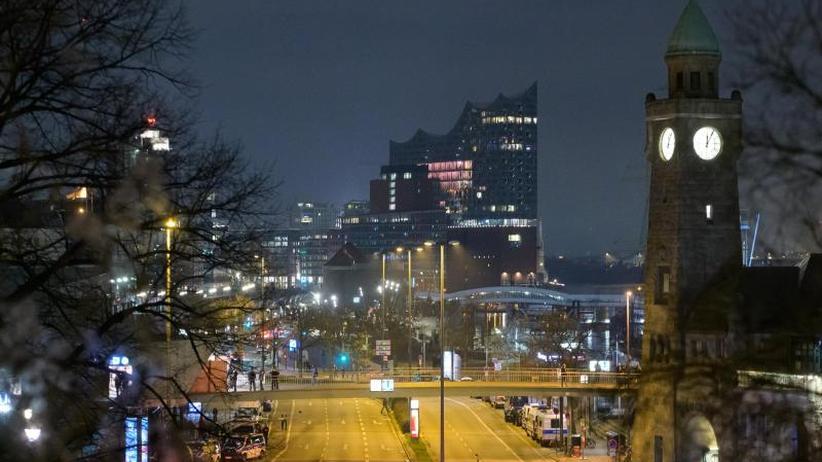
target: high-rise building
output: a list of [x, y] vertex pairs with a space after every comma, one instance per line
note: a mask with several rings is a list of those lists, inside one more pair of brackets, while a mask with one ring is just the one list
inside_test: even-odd
[[434, 199], [438, 185], [436, 180], [429, 178], [428, 169], [423, 165], [414, 165], [394, 166], [390, 165], [381, 167], [381, 178], [370, 181], [370, 213], [403, 212], [421, 210], [428, 210], [435, 208]]
[[[535, 82], [524, 93], [511, 97], [500, 95], [491, 103], [467, 103], [455, 125], [446, 135], [433, 135], [420, 130], [407, 142], [390, 142], [390, 164], [381, 168], [380, 177], [370, 183], [370, 214], [345, 214], [340, 221], [343, 241], [352, 243], [363, 253], [386, 252], [398, 247], [422, 245], [426, 241], [461, 241], [460, 250], [454, 254], [448, 277], [449, 288], [454, 289], [502, 284], [535, 285], [545, 281], [540, 224], [537, 216], [537, 86]], [[417, 260], [422, 273], [419, 278], [434, 277], [436, 261]]]
[[289, 221], [288, 228], [315, 231], [325, 231], [337, 227], [337, 217], [339, 213], [338, 209], [333, 204], [318, 202], [298, 202], [289, 209]]
[[419, 130], [409, 140], [402, 142], [390, 141], [390, 163], [391, 167], [415, 165], [427, 167], [429, 178], [437, 180], [439, 184], [438, 204], [448, 212], [467, 219], [537, 218], [537, 103], [537, 85], [535, 81], [526, 91], [510, 97], [501, 94], [491, 103], [468, 102], [453, 128], [442, 136]]

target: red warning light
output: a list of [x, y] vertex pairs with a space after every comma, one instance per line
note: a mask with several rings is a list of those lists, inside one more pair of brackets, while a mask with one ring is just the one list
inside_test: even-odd
[[156, 121], [157, 121], [155, 116], [148, 116], [146, 119], [146, 121], [149, 127], [153, 127], [156, 125]]

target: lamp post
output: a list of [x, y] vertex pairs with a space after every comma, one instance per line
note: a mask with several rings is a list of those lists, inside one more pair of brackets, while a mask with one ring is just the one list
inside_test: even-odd
[[172, 257], [171, 253], [172, 243], [172, 231], [180, 225], [172, 216], [165, 221], [166, 247], [165, 284], [165, 297], [164, 297], [166, 313], [165, 332], [166, 354], [166, 370], [168, 383], [167, 384], [167, 392], [166, 399], [170, 401], [172, 389], [171, 382], [171, 363], [172, 312], [171, 298], [172, 284]]
[[[379, 338], [384, 340], [385, 334], [385, 328], [386, 306], [386, 253], [382, 251], [382, 261], [381, 286], [381, 330]], [[386, 363], [385, 356], [383, 356], [382, 366], [383, 370], [386, 368]]]
[[625, 339], [626, 349], [626, 373], [630, 367], [631, 356], [630, 347], [630, 300], [632, 295], [632, 291], [626, 291], [626, 335]]
[[445, 244], [440, 242], [440, 286], [439, 290], [440, 312], [440, 395], [440, 462], [445, 462], [445, 444], [444, 437], [445, 415], [444, 376], [445, 369], [444, 362], [445, 327], [444, 320], [444, 306], [445, 302], [444, 298], [445, 288]]
[[[266, 328], [266, 317], [265, 294], [264, 282], [265, 274], [265, 257], [262, 255], [255, 255], [254, 258], [260, 260], [260, 306], [262, 310], [261, 335], [262, 339], [261, 346], [261, 365], [260, 376], [264, 378], [265, 376], [265, 368], [266, 352], [265, 354], [266, 342], [265, 336]], [[272, 355], [276, 354], [275, 353], [272, 348]], [[274, 360], [272, 356], [272, 369]]]
[[[413, 363], [412, 341], [413, 339], [413, 291], [412, 268], [412, 254], [415, 248], [413, 245], [409, 245], [405, 248], [399, 246], [396, 250], [398, 253], [407, 252], [407, 318], [409, 332], [407, 353], [409, 369]], [[416, 251], [422, 251], [422, 247], [416, 247]]]
[[[445, 251], [446, 245], [456, 246], [460, 243], [457, 241], [442, 241], [438, 243], [439, 247], [439, 274], [440, 278], [439, 291], [440, 319], [439, 318], [440, 334], [440, 462], [445, 462], [445, 439], [444, 435], [445, 417], [445, 382], [444, 378], [445, 368], [444, 360], [445, 346], [445, 324], [444, 320], [445, 298], [445, 274], [446, 270], [445, 263]], [[427, 247], [432, 247], [435, 243], [431, 241], [427, 241], [423, 244]]]

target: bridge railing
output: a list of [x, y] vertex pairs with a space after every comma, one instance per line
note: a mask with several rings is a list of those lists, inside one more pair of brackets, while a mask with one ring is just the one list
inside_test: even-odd
[[[638, 373], [612, 372], [594, 372], [583, 370], [567, 370], [563, 373], [555, 368], [527, 368], [505, 369], [498, 371], [475, 368], [463, 368], [457, 381], [466, 382], [510, 382], [574, 386], [609, 387], [634, 385], [638, 377]], [[310, 372], [299, 375], [280, 375], [279, 384], [303, 385], [328, 384], [367, 384], [373, 379], [393, 379], [395, 383], [436, 382], [440, 380], [440, 370], [436, 368], [414, 368], [412, 369], [395, 369], [391, 371], [351, 371], [321, 372], [315, 377]], [[455, 381], [447, 377], [446, 381]]]

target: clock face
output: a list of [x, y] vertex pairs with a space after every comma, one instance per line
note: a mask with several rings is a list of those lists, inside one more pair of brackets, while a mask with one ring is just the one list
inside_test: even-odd
[[699, 157], [704, 160], [711, 160], [718, 156], [722, 148], [722, 139], [718, 130], [712, 127], [702, 127], [696, 131], [693, 140], [694, 150]]
[[670, 161], [674, 154], [676, 139], [674, 130], [670, 127], [666, 127], [661, 133], [659, 140], [659, 152], [662, 159], [666, 161]]

